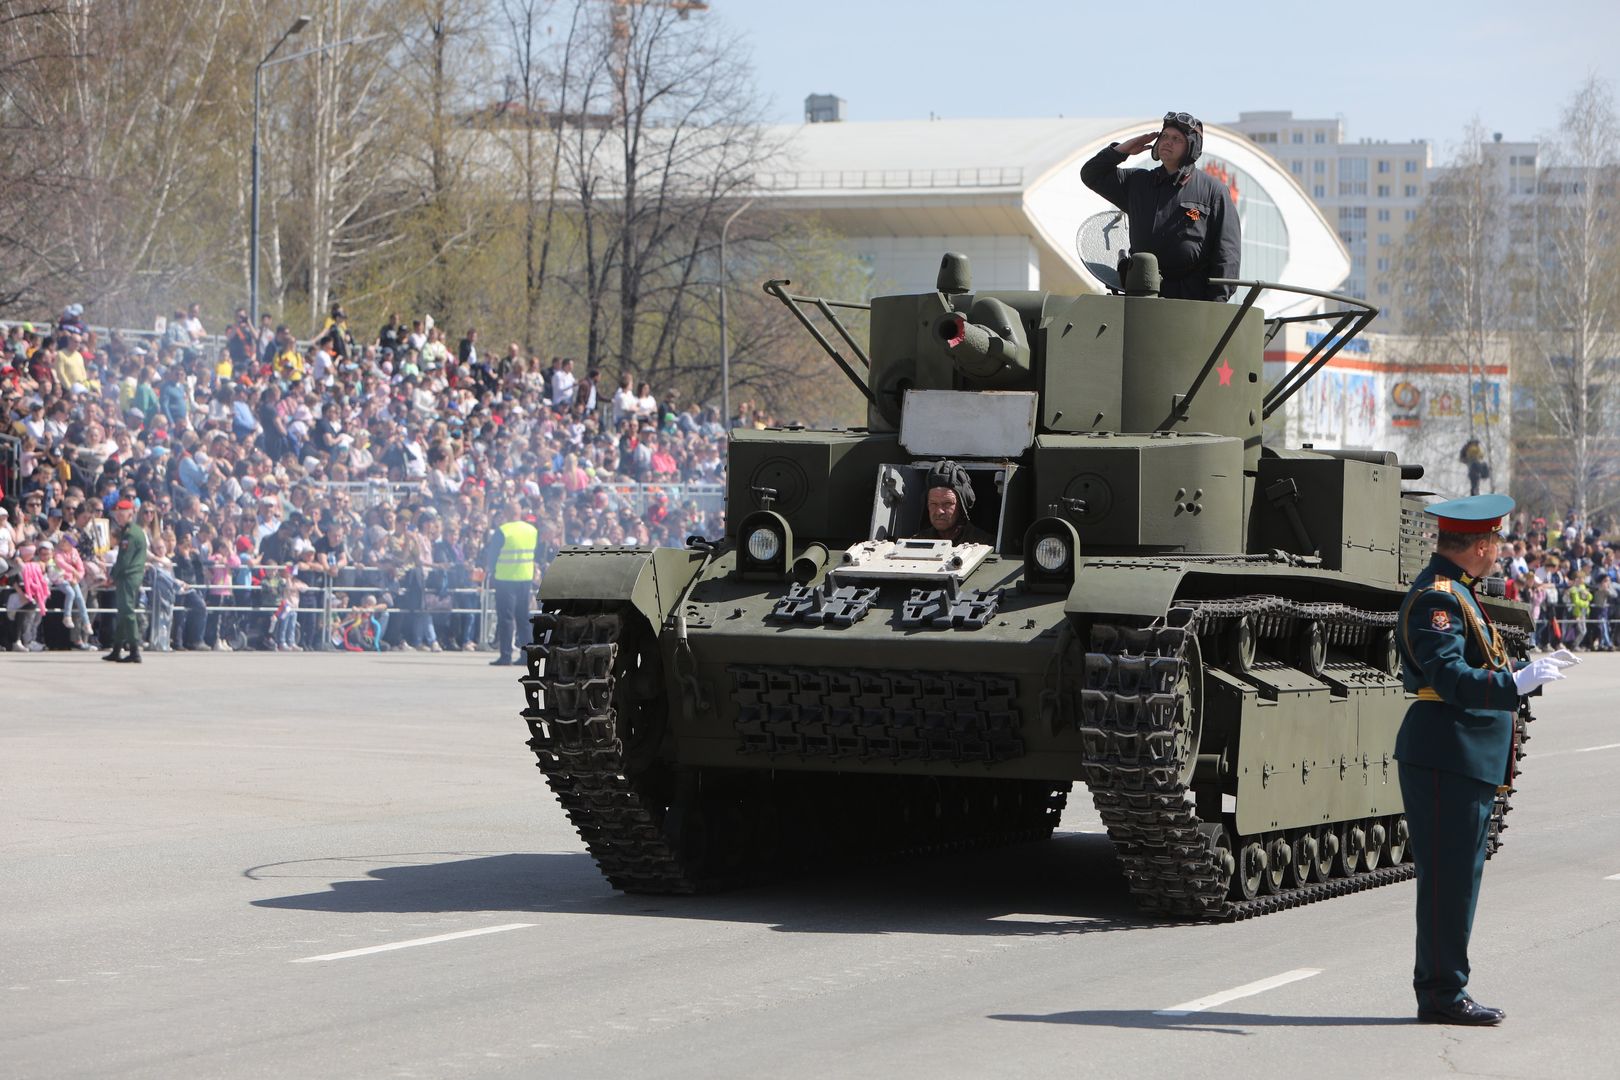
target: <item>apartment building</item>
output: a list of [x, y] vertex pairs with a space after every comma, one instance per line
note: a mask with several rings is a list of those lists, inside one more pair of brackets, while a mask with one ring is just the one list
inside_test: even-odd
[[1367, 300], [1385, 309], [1379, 329], [1390, 331], [1400, 330], [1399, 289], [1395, 281], [1407, 232], [1416, 221], [1432, 165], [1431, 146], [1425, 139], [1401, 142], [1370, 140], [1346, 141], [1343, 120], [1295, 118], [1291, 111], [1240, 112], [1238, 120], [1221, 125], [1242, 133], [1278, 160], [1336, 229], [1350, 254], [1351, 272], [1340, 287], [1344, 292]]

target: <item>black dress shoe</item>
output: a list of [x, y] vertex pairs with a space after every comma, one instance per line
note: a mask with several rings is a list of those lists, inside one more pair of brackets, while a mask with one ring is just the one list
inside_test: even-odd
[[1438, 1007], [1418, 1010], [1417, 1019], [1422, 1023], [1470, 1026], [1489, 1026], [1501, 1023], [1506, 1016], [1503, 1010], [1486, 1007], [1466, 998], [1458, 1002]]
[[123, 646], [114, 646], [111, 651], [102, 657], [103, 660], [111, 662], [120, 662], [123, 654]]

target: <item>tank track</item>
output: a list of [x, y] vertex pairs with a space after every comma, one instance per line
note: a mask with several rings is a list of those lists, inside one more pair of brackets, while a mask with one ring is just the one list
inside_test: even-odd
[[[1070, 785], [1021, 780], [828, 773], [776, 774], [771, 780], [731, 791], [721, 806], [705, 799], [694, 776], [681, 781], [660, 773], [653, 749], [664, 733], [657, 722], [641, 730], [623, 720], [637, 705], [625, 697], [623, 654], [630, 622], [640, 616], [621, 610], [570, 610], [549, 610], [533, 617], [534, 643], [525, 646], [527, 707], [522, 711], [540, 770], [607, 880], [616, 888], [631, 893], [688, 894], [754, 883], [789, 873], [804, 864], [900, 857], [1049, 838], [1064, 808]], [[696, 822], [706, 818], [735, 825], [722, 843], [707, 842]], [[743, 770], [741, 776], [768, 776], [761, 770]], [[654, 696], [664, 701], [661, 682]]]
[[[1393, 628], [1395, 613], [1356, 609], [1341, 604], [1299, 603], [1270, 595], [1206, 602], [1185, 602], [1156, 624], [1145, 628], [1103, 623], [1092, 625], [1081, 708], [1086, 779], [1095, 805], [1113, 841], [1131, 891], [1142, 908], [1177, 916], [1236, 921], [1405, 880], [1414, 875], [1409, 862], [1291, 887], [1247, 900], [1230, 896], [1223, 852], [1214, 845], [1214, 823], [1202, 821], [1197, 813], [1185, 755], [1198, 749], [1176, 744], [1185, 702], [1180, 691], [1194, 657], [1199, 633], [1244, 615], [1286, 626], [1290, 620], [1318, 620], [1330, 641], [1355, 641], [1370, 630]], [[1489, 853], [1499, 845], [1511, 793], [1499, 793], [1493, 815]], [[1521, 633], [1503, 628], [1512, 648], [1521, 652], [1526, 643]], [[1521, 756], [1528, 710], [1522, 706], [1517, 720]]]

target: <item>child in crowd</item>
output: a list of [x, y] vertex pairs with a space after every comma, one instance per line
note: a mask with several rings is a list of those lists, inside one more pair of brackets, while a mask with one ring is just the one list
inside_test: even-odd
[[289, 577], [277, 587], [278, 602], [271, 619], [271, 636], [275, 652], [303, 651], [296, 643], [296, 634], [299, 605], [299, 594], [306, 587], [294, 577]]

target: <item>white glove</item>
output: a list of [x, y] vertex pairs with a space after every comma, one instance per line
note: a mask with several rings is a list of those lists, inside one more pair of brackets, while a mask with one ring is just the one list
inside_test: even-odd
[[1565, 648], [1561, 648], [1544, 658], [1556, 664], [1561, 668], [1571, 667], [1582, 663], [1581, 659]]
[[1519, 696], [1526, 696], [1536, 689], [1548, 683], [1565, 679], [1561, 669], [1561, 665], [1554, 655], [1536, 659], [1513, 674], [1514, 683]]

